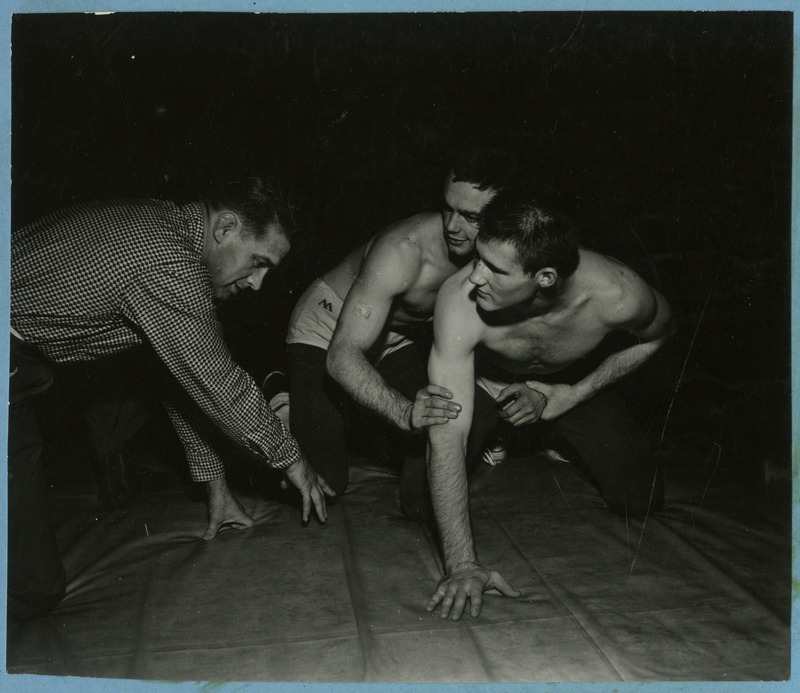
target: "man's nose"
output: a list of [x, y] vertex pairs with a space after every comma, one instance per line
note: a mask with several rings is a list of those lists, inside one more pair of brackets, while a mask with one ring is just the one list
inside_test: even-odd
[[456, 230], [458, 226], [457, 217], [458, 216], [456, 212], [448, 212], [445, 217], [445, 228], [448, 232], [452, 232]]
[[477, 259], [474, 264], [473, 268], [468, 278], [470, 282], [477, 286], [479, 286], [485, 283], [485, 275], [483, 271], [483, 267], [482, 263]]
[[253, 290], [258, 291], [261, 286], [268, 269], [269, 268], [261, 268], [249, 275], [247, 282], [248, 284]]

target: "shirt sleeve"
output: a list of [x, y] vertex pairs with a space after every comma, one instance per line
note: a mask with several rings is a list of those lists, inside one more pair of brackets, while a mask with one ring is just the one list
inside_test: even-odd
[[223, 340], [222, 329], [213, 306], [212, 291], [205, 269], [197, 262], [177, 261], [171, 265], [158, 267], [137, 277], [125, 293], [121, 308], [123, 315], [138, 327], [176, 381], [201, 412], [182, 405], [180, 397], [167, 399], [167, 409], [185, 448], [193, 480], [202, 481], [221, 477], [224, 473], [223, 464], [212, 447], [204, 417], [235, 442], [262, 458], [273, 468], [284, 469], [300, 458], [299, 446], [270, 408], [252, 378], [234, 362]]

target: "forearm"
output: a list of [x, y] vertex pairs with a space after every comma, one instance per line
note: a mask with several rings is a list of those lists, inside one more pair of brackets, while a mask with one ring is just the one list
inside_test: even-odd
[[[132, 287], [123, 307], [123, 314], [142, 330], [147, 340], [170, 374], [165, 379], [165, 398], [174, 404], [170, 414], [186, 450], [191, 465], [196, 458], [203, 464], [211, 458], [211, 431], [215, 426], [236, 443], [250, 450], [271, 466], [280, 468], [290, 466], [299, 456], [299, 448], [275, 414], [269, 408], [261, 392], [250, 376], [234, 362], [224, 343], [221, 326], [209, 301], [201, 301], [202, 294], [187, 290], [186, 294], [171, 292], [172, 284], [163, 288], [163, 296], [158, 292], [160, 275], [156, 275], [153, 284], [144, 281]], [[209, 475], [204, 474], [195, 480], [202, 481], [222, 475], [217, 473]], [[174, 331], [174, 324], [182, 324], [182, 330]]]
[[328, 353], [327, 366], [331, 376], [359, 404], [404, 431], [411, 431], [410, 414], [413, 403], [399, 392], [389, 386], [359, 348], [353, 345], [332, 346]]
[[181, 394], [171, 387], [167, 387], [163, 401], [166, 410], [181, 443], [183, 447], [189, 469], [191, 479], [196, 482], [209, 482], [215, 480], [224, 480], [225, 471], [223, 462], [208, 441], [207, 431], [198, 430], [198, 425], [203, 425], [198, 421], [193, 421], [191, 416], [186, 414], [187, 402], [181, 402]]
[[589, 399], [602, 389], [617, 382], [637, 369], [652, 357], [660, 348], [666, 340], [656, 340], [638, 344], [615, 353], [606, 358], [595, 370], [573, 386], [577, 404]]
[[430, 428], [427, 459], [431, 498], [441, 540], [446, 572], [450, 573], [467, 564], [476, 562], [476, 558], [469, 517], [469, 507], [468, 486], [465, 460], [466, 452], [466, 437], [458, 435], [454, 436], [443, 427]]

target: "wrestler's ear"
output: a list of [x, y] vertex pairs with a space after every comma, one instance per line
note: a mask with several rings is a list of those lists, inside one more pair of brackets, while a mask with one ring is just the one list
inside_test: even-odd
[[214, 218], [213, 235], [217, 243], [221, 243], [228, 238], [230, 234], [233, 230], [237, 229], [240, 224], [239, 217], [235, 212], [228, 210], [223, 210]]
[[556, 269], [551, 267], [546, 267], [537, 271], [537, 272], [534, 278], [539, 287], [547, 289], [555, 285], [558, 277], [558, 273]]

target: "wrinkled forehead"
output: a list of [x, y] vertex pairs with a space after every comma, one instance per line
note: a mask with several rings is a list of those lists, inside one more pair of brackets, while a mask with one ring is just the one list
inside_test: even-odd
[[471, 183], [466, 181], [454, 181], [452, 171], [446, 180], [444, 191], [444, 198], [445, 202], [451, 209], [467, 213], [476, 214], [480, 212], [483, 208], [494, 196], [496, 191], [491, 188], [481, 190]]

